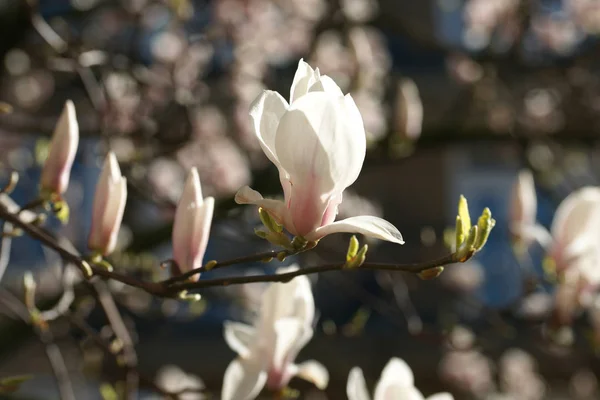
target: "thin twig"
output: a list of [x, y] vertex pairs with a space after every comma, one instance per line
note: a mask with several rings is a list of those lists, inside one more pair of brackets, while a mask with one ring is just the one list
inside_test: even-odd
[[[84, 319], [76, 315], [69, 314], [67, 317], [73, 326], [77, 327], [81, 331], [99, 347], [105, 352], [111, 356], [115, 356], [114, 352], [111, 348], [110, 344], [103, 339]], [[154, 380], [145, 376], [140, 374], [138, 379], [145, 385], [146, 385], [156, 392], [166, 397], [177, 399], [182, 394], [190, 391], [190, 389], [186, 389], [176, 392], [170, 392], [165, 390], [156, 384]], [[130, 367], [121, 365], [117, 363], [118, 367], [127, 369]], [[195, 392], [199, 392], [196, 388]]]
[[105, 283], [97, 280], [90, 283], [96, 294], [97, 299], [105, 314], [109, 324], [112, 330], [122, 345], [123, 359], [126, 366], [125, 387], [124, 399], [133, 399], [137, 398], [137, 393], [139, 377], [137, 371], [138, 360], [133, 341], [129, 332], [113, 299]]
[[8, 291], [0, 289], [0, 301], [5, 307], [9, 309], [24, 322], [32, 325], [34, 331], [39, 339], [44, 344], [46, 355], [50, 364], [57, 383], [58, 388], [61, 400], [76, 400], [73, 388], [65, 362], [59, 347], [55, 342], [53, 335], [48, 326], [41, 326], [37, 324], [31, 324], [30, 314], [26, 306], [18, 299]]

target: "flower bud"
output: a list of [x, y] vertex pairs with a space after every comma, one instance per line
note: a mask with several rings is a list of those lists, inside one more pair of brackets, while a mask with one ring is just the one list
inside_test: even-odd
[[[203, 200], [200, 181], [197, 169], [192, 168], [187, 178], [182, 196], [177, 207], [174, 221], [172, 241], [173, 241], [173, 257], [179, 268], [179, 272], [184, 272], [201, 267], [208, 242], [212, 220], [214, 207], [214, 197], [208, 197]], [[198, 273], [190, 278], [196, 281], [199, 277]]]
[[41, 179], [41, 185], [42, 191], [46, 194], [63, 194], [68, 187], [72, 165], [77, 151], [79, 139], [79, 130], [74, 105], [72, 101], [68, 100], [65, 104], [54, 131], [49, 150], [48, 156], [42, 170]]
[[122, 175], [115, 154], [111, 151], [106, 158], [96, 188], [95, 196], [93, 204], [92, 221], [88, 242], [88, 246], [91, 250], [96, 251], [106, 256], [113, 252], [116, 246], [116, 242], [124, 211], [127, 198], [127, 188], [126, 179]]

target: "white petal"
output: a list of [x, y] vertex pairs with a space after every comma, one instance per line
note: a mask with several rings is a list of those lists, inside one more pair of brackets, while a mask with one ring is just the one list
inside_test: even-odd
[[252, 341], [256, 339], [256, 332], [254, 328], [248, 325], [241, 323], [229, 321], [224, 321], [224, 337], [226, 342], [232, 350], [236, 352], [240, 357], [245, 358], [249, 356], [249, 351]]
[[421, 392], [416, 388], [412, 386], [402, 386], [394, 383], [390, 383], [390, 384], [386, 386], [380, 391], [376, 390], [374, 397], [374, 400], [423, 400], [424, 398]]
[[48, 156], [42, 170], [40, 181], [42, 188], [61, 194], [65, 192], [68, 186], [72, 165], [77, 151], [79, 140], [79, 129], [76, 117], [75, 107], [72, 101], [68, 100], [65, 105], [56, 125], [50, 145]]
[[326, 368], [320, 363], [311, 359], [310, 361], [306, 361], [297, 365], [298, 369], [296, 375], [301, 378], [305, 380], [313, 383], [318, 389], [323, 390], [327, 388], [329, 381], [329, 374]]
[[526, 242], [536, 241], [541, 246], [546, 249], [552, 244], [552, 238], [550, 234], [546, 228], [538, 224], [529, 225], [527, 224], [513, 224], [510, 228], [512, 233], [518, 236]]
[[534, 181], [532, 173], [528, 170], [524, 170], [519, 173], [516, 181], [512, 188], [510, 208], [510, 218], [511, 224], [519, 225], [530, 226], [535, 224], [537, 209], [537, 200]]
[[391, 358], [382, 371], [380, 380], [377, 386], [383, 385], [394, 382], [402, 386], [414, 386], [414, 376], [410, 366], [403, 360], [395, 357]]
[[370, 400], [364, 377], [362, 370], [358, 367], [354, 367], [349, 374], [346, 390], [347, 395], [349, 400]]
[[279, 167], [278, 159], [275, 150], [275, 137], [280, 118], [287, 111], [288, 105], [281, 95], [275, 91], [265, 90], [255, 101], [251, 106], [250, 114], [253, 121], [253, 125], [255, 133], [259, 141], [260, 146], [269, 160]]
[[454, 398], [452, 394], [445, 392], [441, 393], [438, 393], [427, 397], [427, 400], [454, 400]]
[[267, 378], [267, 374], [262, 368], [260, 364], [251, 360], [236, 359], [231, 362], [225, 372], [221, 400], [251, 400], [256, 398], [264, 386]]
[[301, 337], [303, 336], [304, 328], [302, 321], [294, 318], [286, 318], [275, 321], [274, 328], [275, 336], [272, 345], [274, 349], [270, 367], [281, 371], [285, 369], [286, 365], [293, 362], [293, 358], [296, 354], [292, 354], [292, 350], [296, 348], [296, 345]]
[[[273, 283], [269, 287], [263, 294], [261, 304], [260, 323], [272, 328], [277, 320], [285, 318], [294, 318], [300, 320], [304, 325], [311, 326], [314, 318], [315, 308], [310, 282], [306, 276], [299, 276], [286, 283]], [[277, 273], [289, 272], [289, 271], [278, 269]]]
[[247, 186], [245, 186], [238, 190], [235, 196], [235, 202], [238, 204], [252, 204], [264, 208], [279, 224], [285, 224], [285, 220], [286, 208], [284, 203], [280, 200], [266, 199], [258, 192]]
[[600, 227], [600, 188], [594, 187], [588, 187], [578, 190], [572, 193], [561, 203], [556, 211], [551, 230], [552, 235], [555, 240], [562, 248], [566, 248], [577, 239], [585, 236], [590, 232], [596, 233]]
[[277, 131], [275, 146], [280, 163], [290, 176], [292, 186], [299, 185], [306, 187], [315, 180], [315, 189], [320, 193], [327, 193], [335, 190], [339, 192], [355, 181], [362, 167], [366, 152], [366, 136], [360, 115], [351, 97], [335, 97], [323, 92], [310, 92], [294, 103], [281, 119]]
[[335, 81], [326, 75], [321, 75], [318, 79], [309, 89], [309, 92], [317, 91], [326, 92], [332, 95], [339, 96], [343, 96], [343, 92], [335, 82]]
[[299, 98], [307, 93], [309, 89], [316, 80], [317, 76], [314, 70], [302, 59], [299, 62], [291, 87], [290, 94], [290, 104], [297, 100]]
[[346, 233], [359, 233], [367, 236], [400, 244], [405, 244], [401, 234], [396, 227], [386, 220], [372, 216], [357, 216], [338, 221], [319, 228], [305, 237], [309, 240], [316, 240], [333, 233], [345, 232]]

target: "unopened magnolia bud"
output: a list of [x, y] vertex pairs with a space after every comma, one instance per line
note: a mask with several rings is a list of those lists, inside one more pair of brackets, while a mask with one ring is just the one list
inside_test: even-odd
[[[182, 273], [201, 267], [208, 242], [213, 215], [214, 207], [214, 197], [203, 198], [201, 188], [200, 181], [197, 169], [193, 168], [190, 172], [186, 181], [183, 193], [177, 207], [173, 228], [173, 256]], [[195, 280], [199, 279], [200, 274], [196, 274], [189, 279]]]
[[105, 256], [110, 254], [115, 250], [118, 234], [122, 220], [127, 199], [127, 185], [126, 180], [122, 175], [116, 157], [111, 151], [106, 157], [100, 177], [97, 185], [93, 204], [92, 221], [88, 243], [89, 249], [97, 252]]
[[50, 146], [49, 153], [42, 170], [40, 183], [44, 195], [57, 194], [59, 195], [64, 193], [68, 187], [72, 165], [77, 151], [79, 139], [79, 130], [74, 105], [72, 101], [68, 100], [65, 105], [54, 131]]

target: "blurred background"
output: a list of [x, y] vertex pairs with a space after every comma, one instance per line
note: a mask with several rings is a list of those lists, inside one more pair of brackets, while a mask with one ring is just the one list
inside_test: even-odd
[[[82, 136], [67, 197], [73, 216], [66, 227], [50, 220], [48, 225], [85, 251], [93, 195], [101, 161], [109, 148], [115, 151], [129, 186], [129, 199], [114, 266], [148, 279], [169, 276], [158, 264], [171, 256], [170, 240], [173, 214], [188, 168], [198, 167], [204, 192], [218, 199], [206, 260], [223, 259], [270, 249], [252, 233], [260, 223], [254, 207], [236, 207], [232, 197], [246, 183], [267, 196], [281, 195], [277, 172], [263, 154], [250, 126], [249, 106], [264, 88], [274, 89], [286, 97], [300, 57], [333, 78], [344, 91], [352, 94], [362, 114], [368, 135], [368, 152], [361, 176], [344, 197], [339, 218], [365, 214], [383, 216], [399, 228], [407, 243], [402, 247], [370, 241], [369, 260], [405, 263], [429, 260], [449, 253], [443, 237], [454, 224], [459, 194], [466, 195], [473, 216], [489, 206], [497, 222], [487, 245], [472, 262], [448, 267], [438, 280], [423, 281], [407, 273], [333, 272], [311, 277], [318, 311], [315, 336], [298, 359], [317, 359], [328, 368], [332, 380], [324, 393], [297, 379], [290, 385], [300, 390], [302, 399], [343, 399], [349, 369], [360, 365], [371, 389], [389, 357], [403, 357], [415, 371], [417, 386], [426, 394], [449, 390], [459, 399], [592, 399], [600, 396], [597, 385], [600, 368], [593, 328], [584, 314], [577, 320], [573, 346], [560, 347], [543, 339], [542, 323], [552, 308], [552, 284], [530, 282], [541, 274], [542, 249], [532, 248], [530, 260], [519, 262], [512, 251], [507, 219], [510, 189], [520, 168], [532, 169], [538, 190], [538, 220], [547, 227], [559, 202], [576, 188], [598, 184], [600, 165], [597, 142], [600, 137], [600, 0], [1, 0], [0, 5], [0, 100], [13, 106], [12, 113], [0, 115], [0, 176], [5, 183], [13, 170], [22, 177], [12, 198], [23, 205], [37, 196], [40, 167], [47, 155], [48, 141], [65, 100], [74, 100]], [[110, 283], [110, 289], [134, 341], [140, 373], [153, 378], [181, 380], [181, 371], [200, 377], [209, 392], [219, 394], [224, 369], [235, 356], [222, 339], [222, 322], [228, 319], [251, 321], [263, 286], [257, 284], [205, 290], [201, 302], [190, 304], [170, 299], [156, 299], [138, 290]], [[12, 397], [32, 399], [59, 398], [43, 346], [28, 325], [0, 315], [0, 376], [34, 374]], [[65, 359], [79, 399], [101, 399], [99, 385], [123, 379], [113, 360], [73, 329], [69, 320], [54, 320], [52, 331]], [[27, 237], [14, 238], [2, 286], [18, 294], [24, 270], [35, 270], [40, 305], [52, 306], [61, 293], [61, 258]], [[343, 235], [324, 239], [315, 251], [285, 260], [310, 266], [344, 257], [349, 237]], [[82, 291], [75, 305], [92, 327], [108, 338], [113, 335], [94, 297]], [[245, 274], [275, 271], [276, 263], [259, 263], [202, 275]], [[160, 398], [143, 382], [149, 398]]]

